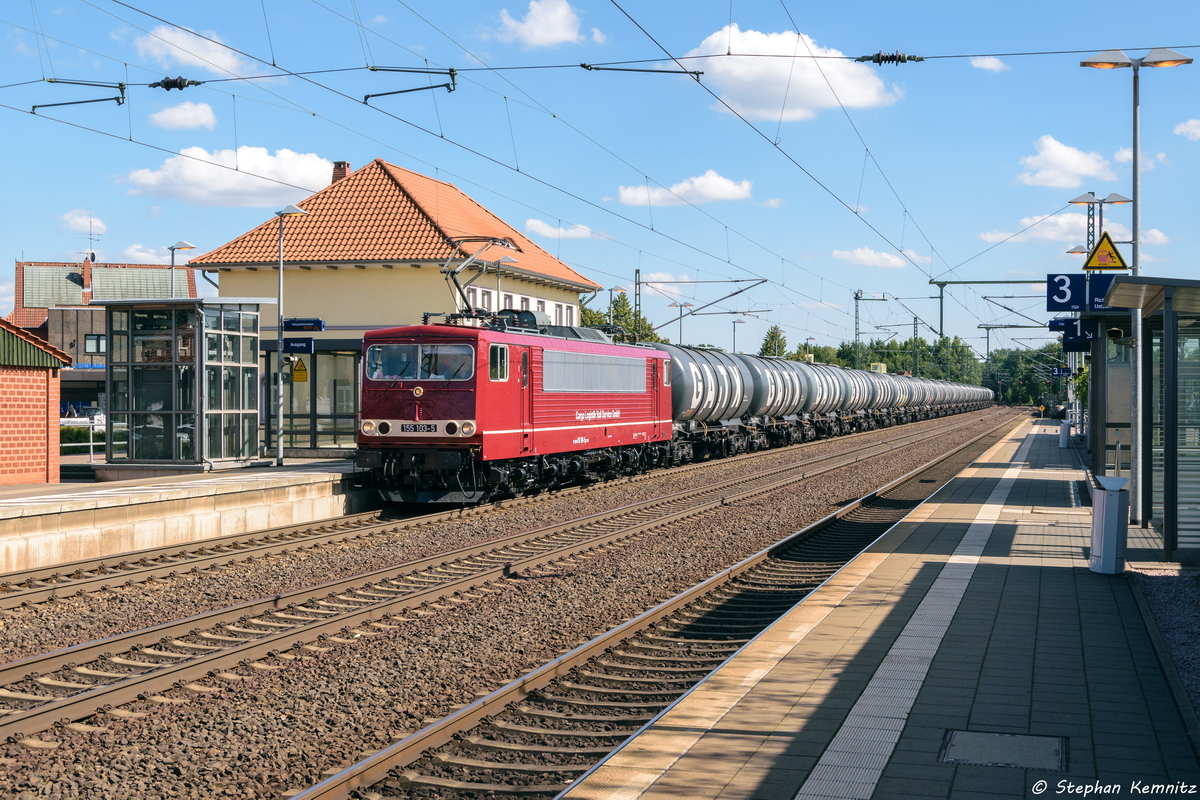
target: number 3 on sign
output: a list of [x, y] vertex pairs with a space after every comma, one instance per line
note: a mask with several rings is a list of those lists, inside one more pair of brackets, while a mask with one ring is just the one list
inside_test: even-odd
[[1049, 312], [1078, 311], [1083, 309], [1085, 301], [1085, 274], [1052, 274], [1047, 276], [1046, 286], [1047, 290], [1047, 303], [1046, 310]]

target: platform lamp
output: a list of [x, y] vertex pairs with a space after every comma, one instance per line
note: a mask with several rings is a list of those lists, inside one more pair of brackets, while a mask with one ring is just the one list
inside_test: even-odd
[[[1104, 69], [1132, 68], [1133, 83], [1132, 100], [1132, 176], [1133, 180], [1132, 215], [1132, 250], [1131, 273], [1135, 277], [1140, 275], [1140, 102], [1139, 71], [1142, 66], [1163, 68], [1192, 64], [1193, 58], [1167, 48], [1153, 48], [1142, 58], [1131, 58], [1119, 49], [1107, 50], [1081, 61], [1079, 66]], [[1143, 358], [1142, 333], [1142, 310], [1138, 307], [1132, 311], [1132, 338], [1133, 366], [1131, 378], [1130, 507], [1131, 519], [1140, 524], [1148, 515], [1144, 513], [1142, 498], [1142, 409], [1144, 394], [1142, 371]]]
[[196, 247], [185, 241], [181, 240], [174, 245], [168, 247], [171, 253], [171, 267], [170, 296], [175, 299], [175, 252], [178, 250], [192, 250]]
[[684, 313], [684, 309], [693, 307], [693, 304], [685, 302], [678, 302], [667, 305], [671, 308], [679, 308], [679, 340], [678, 344], [682, 345], [682, 320]]
[[309, 213], [294, 205], [290, 205], [274, 214], [278, 219], [278, 266], [277, 307], [278, 311], [276, 381], [277, 396], [276, 407], [276, 466], [283, 466], [283, 448], [282, 437], [284, 401], [283, 388], [284, 348], [284, 303], [283, 282], [284, 260], [284, 218], [290, 216], [306, 215]]
[[737, 354], [736, 344], [737, 324], [745, 324], [745, 320], [741, 319], [736, 319], [732, 321], [733, 328], [732, 331], [733, 331], [732, 352]]
[[[1100, 199], [1091, 191], [1069, 201], [1069, 204], [1096, 206], [1098, 217], [1097, 230], [1101, 235], [1104, 231], [1103, 220], [1103, 204], [1122, 204], [1133, 203], [1131, 199], [1114, 192], [1109, 194], [1106, 198]], [[1088, 240], [1087, 247], [1094, 247], [1097, 242]]]

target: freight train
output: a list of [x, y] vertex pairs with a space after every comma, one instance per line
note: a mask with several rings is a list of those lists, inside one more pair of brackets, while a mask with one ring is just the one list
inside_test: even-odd
[[363, 341], [361, 408], [355, 464], [368, 471], [374, 486], [388, 502], [471, 504], [715, 457], [726, 456], [980, 409], [993, 403], [993, 392], [977, 386], [856, 370], [829, 365], [666, 344], [620, 344], [598, 329], [550, 325], [544, 312], [504, 310], [478, 324], [422, 324], [368, 332]]

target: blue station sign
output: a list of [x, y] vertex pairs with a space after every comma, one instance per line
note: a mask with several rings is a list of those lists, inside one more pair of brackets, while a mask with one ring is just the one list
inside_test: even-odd
[[1062, 312], [1081, 311], [1085, 308], [1086, 276], [1082, 273], [1076, 274], [1051, 274], [1047, 276], [1046, 284], [1047, 292], [1047, 301], [1046, 308], [1047, 312]]
[[290, 354], [311, 354], [315, 352], [315, 348], [314, 339], [310, 337], [296, 337], [284, 339], [284, 345], [283, 352]]
[[289, 332], [318, 331], [325, 331], [326, 327], [324, 320], [316, 318], [293, 318], [284, 320], [284, 331]]

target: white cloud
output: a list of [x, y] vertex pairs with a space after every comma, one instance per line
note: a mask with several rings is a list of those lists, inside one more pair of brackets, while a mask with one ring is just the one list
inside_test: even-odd
[[[1158, 164], [1164, 164], [1168, 163], [1167, 155], [1162, 152], [1152, 155], [1143, 153], [1139, 165], [1139, 169], [1146, 171], [1150, 171]], [[1131, 147], [1121, 147], [1114, 156], [1114, 160], [1120, 163], [1132, 163], [1133, 157], [1133, 151]]]
[[1028, 169], [1017, 178], [1020, 182], [1030, 185], [1063, 188], [1079, 187], [1083, 177], [1093, 177], [1102, 180], [1114, 180], [1116, 176], [1110, 168], [1107, 160], [1095, 152], [1087, 153], [1059, 142], [1049, 135], [1044, 135], [1036, 141], [1037, 155], [1021, 157], [1020, 163]]
[[978, 57], [973, 57], [969, 60], [972, 67], [992, 72], [999, 72], [1012, 69], [1009, 66], [998, 58], [991, 56], [982, 56]]
[[67, 228], [75, 232], [102, 235], [107, 232], [107, 226], [98, 218], [94, 217], [85, 209], [74, 209], [61, 216]]
[[[297, 202], [312, 192], [329, 185], [333, 163], [313, 153], [302, 154], [283, 148], [270, 155], [265, 148], [242, 146], [237, 151], [221, 150], [210, 153], [200, 147], [184, 148], [180, 156], [168, 157], [157, 170], [141, 169], [131, 172], [125, 180], [132, 185], [129, 194], [175, 199], [194, 205], [230, 207], [267, 207]], [[259, 175], [304, 188], [299, 189], [253, 177]], [[232, 168], [237, 165], [240, 172], [212, 165], [219, 164]]]
[[156, 126], [167, 129], [192, 129], [203, 127], [212, 130], [216, 124], [216, 117], [208, 103], [194, 103], [186, 101], [173, 106], [169, 107], [150, 115], [150, 121]]
[[932, 257], [924, 256], [911, 249], [903, 249], [902, 252], [906, 256], [914, 263], [932, 263]]
[[594, 42], [599, 44], [603, 44], [607, 42], [607, 36], [597, 28], [592, 28], [592, 38]]
[[863, 246], [850, 251], [834, 250], [832, 254], [834, 258], [847, 261], [858, 265], [894, 269], [904, 267], [907, 263], [904, 258], [894, 254], [879, 252]]
[[1193, 141], [1200, 140], [1200, 119], [1192, 119], [1179, 124], [1173, 129], [1173, 133], [1184, 136]]
[[[122, 252], [122, 258], [125, 263], [170, 264], [172, 255], [167, 247], [149, 248], [140, 244], [134, 244], [125, 248]], [[177, 267], [187, 262], [186, 254], [180, 254], [176, 260]]]
[[137, 37], [135, 43], [139, 54], [144, 58], [153, 58], [163, 67], [182, 65], [204, 69], [222, 76], [246, 76], [254, 74], [258, 69], [253, 62], [243, 60], [233, 51], [219, 44], [223, 40], [213, 31], [203, 31], [204, 38], [188, 31], [166, 26], [158, 26], [147, 35]]
[[[1012, 242], [1033, 241], [1048, 241], [1063, 242], [1079, 245], [1086, 241], [1087, 229], [1087, 217], [1085, 213], [1064, 213], [1053, 216], [1046, 215], [1025, 217], [1018, 221], [1021, 229], [1032, 226], [1029, 230], [1013, 236], [1012, 232], [997, 230], [980, 233], [979, 238], [986, 242], [999, 242], [1011, 237]], [[1105, 228], [1113, 238], [1128, 240], [1132, 232], [1127, 226], [1113, 222], [1107, 222]]]
[[[682, 297], [683, 290], [693, 281], [686, 273], [676, 276], [667, 272], [651, 272], [642, 277], [643, 284], [655, 284], [648, 289], [660, 295], [664, 295], [674, 298]], [[681, 282], [683, 283], [671, 283], [659, 284], [658, 281]], [[676, 314], [679, 309], [675, 309]]]
[[780, 208], [784, 206], [785, 202], [782, 198], [772, 198], [759, 203], [759, 207], [770, 208]]
[[377, 25], [381, 25], [385, 24], [388, 20], [387, 16], [381, 15], [377, 15], [372, 18], [372, 23]]
[[1168, 244], [1171, 240], [1161, 230], [1156, 229], [1143, 230], [1141, 238], [1141, 244], [1150, 245]]
[[[844, 54], [835, 49], [819, 47], [808, 35], [801, 34], [802, 43], [794, 32], [766, 33], [751, 30], [743, 31], [734, 23], [712, 34], [686, 55], [691, 56], [721, 54], [721, 58], [699, 62], [705, 79], [717, 87], [723, 100], [740, 113], [752, 119], [780, 120], [791, 121], [811, 119], [821, 110], [838, 107], [838, 97], [847, 107], [868, 108], [892, 105], [903, 95], [898, 88], [888, 89], [872, 67], [840, 58]], [[729, 49], [736, 53], [759, 55], [784, 55], [790, 58], [753, 58], [723, 57]], [[831, 56], [818, 61], [807, 57], [810, 51], [813, 56]], [[837, 99], [829, 89], [830, 83], [837, 92]], [[715, 109], [725, 111], [724, 106], [716, 105]]]
[[853, 212], [860, 215], [869, 212], [869, 207], [863, 204], [860, 204], [853, 207]]
[[540, 219], [531, 218], [526, 220], [524, 228], [525, 233], [556, 239], [581, 239], [600, 238], [588, 226], [580, 225], [573, 225], [566, 227], [555, 227]]
[[[580, 18], [567, 0], [531, 0], [524, 21], [515, 20], [505, 8], [500, 12], [503, 29], [496, 34], [501, 41], [510, 42], [519, 40], [525, 48], [548, 47], [569, 43], [581, 43], [585, 38], [580, 32]], [[592, 39], [600, 44], [605, 41], [604, 34], [593, 28]]]
[[752, 182], [747, 180], [736, 182], [722, 176], [710, 169], [700, 176], [689, 178], [666, 189], [660, 187], [636, 186], [619, 186], [618, 198], [621, 203], [627, 205], [641, 205], [668, 206], [689, 203], [697, 204], [716, 201], [731, 200], [743, 200], [751, 198]]
[[833, 309], [840, 310], [845, 306], [828, 301], [811, 302], [807, 301], [800, 301], [798, 304], [800, 308], [811, 311], [811, 310], [826, 309]]

